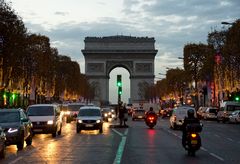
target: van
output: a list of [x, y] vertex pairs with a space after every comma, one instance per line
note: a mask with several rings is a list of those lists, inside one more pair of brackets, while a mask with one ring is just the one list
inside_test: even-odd
[[189, 109], [193, 109], [195, 112], [195, 114], [194, 114], [196, 118], [196, 112], [195, 108], [188, 106], [180, 106], [175, 108], [174, 108], [170, 117], [170, 128], [174, 129], [181, 128], [184, 121], [184, 118], [187, 117], [187, 112]]
[[27, 109], [27, 114], [32, 123], [33, 127], [33, 133], [36, 134], [52, 134], [52, 137], [56, 137], [56, 133], [58, 133], [58, 135], [61, 135], [62, 125], [62, 117], [61, 113], [60, 108], [58, 105], [54, 104], [36, 104], [34, 105], [30, 105]]
[[220, 107], [218, 112], [217, 115], [217, 122], [223, 121], [221, 122], [226, 123], [224, 122], [229, 121], [229, 115], [233, 113], [231, 112], [237, 111], [235, 110], [240, 110], [240, 104], [239, 102], [229, 101], [225, 101], [221, 103], [220, 102]]

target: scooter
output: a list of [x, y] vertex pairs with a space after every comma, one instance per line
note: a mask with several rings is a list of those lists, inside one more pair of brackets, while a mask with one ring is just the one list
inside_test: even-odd
[[157, 115], [155, 114], [148, 114], [145, 119], [145, 122], [147, 126], [151, 129], [156, 125], [157, 121]]
[[199, 134], [199, 133], [194, 132], [190, 132], [188, 133], [187, 133], [186, 148], [184, 148], [188, 151], [188, 155], [191, 156], [195, 156], [195, 152], [200, 149], [201, 145], [201, 138]]
[[201, 145], [201, 138], [199, 133], [202, 131], [202, 126], [204, 125], [200, 124], [196, 125], [196, 124], [194, 125], [189, 125], [187, 128], [186, 144], [185, 148], [188, 152], [188, 155], [191, 156], [195, 156], [195, 152], [200, 149]]

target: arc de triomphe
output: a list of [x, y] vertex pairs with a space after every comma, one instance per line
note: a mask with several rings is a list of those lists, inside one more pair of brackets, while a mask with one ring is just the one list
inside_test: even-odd
[[130, 98], [132, 103], [141, 101], [144, 99], [140, 92], [141, 90], [141, 84], [154, 85], [154, 61], [157, 51], [154, 44], [155, 40], [154, 38], [144, 37], [137, 37], [117, 35], [118, 36], [100, 37], [86, 37], [84, 41], [85, 42], [85, 46], [82, 52], [85, 58], [85, 73], [89, 80], [89, 82], [95, 89], [95, 94], [94, 101], [109, 101], [109, 75], [112, 70], [117, 67], [122, 67], [128, 70], [130, 77]]

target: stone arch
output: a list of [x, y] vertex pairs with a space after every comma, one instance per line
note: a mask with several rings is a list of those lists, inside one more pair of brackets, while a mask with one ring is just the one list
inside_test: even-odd
[[114, 68], [119, 67], [125, 68], [129, 72], [130, 76], [130, 98], [132, 103], [137, 102], [143, 101], [143, 98], [139, 96], [139, 90], [138, 83], [145, 82], [150, 85], [154, 85], [154, 62], [155, 56], [157, 52], [154, 45], [155, 41], [154, 38], [143, 37], [121, 36], [112, 36], [108, 37], [86, 37], [84, 41], [85, 43], [85, 47], [82, 51], [85, 58], [85, 73], [88, 78], [90, 83], [97, 84], [96, 88], [99, 95], [95, 95], [94, 101], [109, 101], [109, 77], [110, 73]]

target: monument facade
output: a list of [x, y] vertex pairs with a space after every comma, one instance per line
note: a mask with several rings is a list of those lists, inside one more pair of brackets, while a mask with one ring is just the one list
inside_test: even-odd
[[155, 38], [143, 37], [121, 36], [97, 37], [86, 37], [84, 41], [85, 42], [85, 46], [82, 52], [85, 58], [85, 73], [88, 78], [91, 85], [95, 90], [95, 94], [94, 101], [109, 101], [109, 82], [109, 75], [111, 71], [117, 67], [122, 67], [129, 71], [130, 77], [130, 99], [132, 103], [137, 102], [144, 100], [144, 96], [142, 92], [142, 84], [147, 84], [150, 86], [154, 84], [154, 62], [157, 51], [154, 44]]

